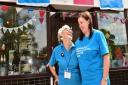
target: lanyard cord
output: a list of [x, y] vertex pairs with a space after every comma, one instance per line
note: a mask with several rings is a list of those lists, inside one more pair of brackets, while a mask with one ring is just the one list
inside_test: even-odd
[[[71, 50], [71, 54], [69, 54], [70, 56], [69, 56], [69, 60], [68, 59], [66, 59], [66, 56], [64, 56], [65, 61], [67, 65], [67, 71], [71, 60], [72, 50]], [[64, 52], [64, 55], [66, 53], [65, 50], [63, 49]], [[72, 48], [71, 48], [72, 49]], [[70, 51], [69, 52], [70, 52]]]
[[71, 60], [71, 54], [69, 57], [69, 62], [68, 59], [67, 60], [65, 56], [64, 59], [65, 57], [65, 61], [67, 64], [67, 71]]

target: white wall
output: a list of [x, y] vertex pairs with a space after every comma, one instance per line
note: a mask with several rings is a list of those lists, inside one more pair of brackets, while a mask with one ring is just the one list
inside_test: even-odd
[[128, 9], [128, 0], [124, 0], [124, 8]]
[[99, 0], [94, 0], [94, 7], [99, 7]]
[[72, 5], [73, 4], [73, 0], [50, 0], [50, 3], [53, 4], [61, 4], [68, 5]]
[[16, 0], [0, 0], [0, 2], [16, 2]]

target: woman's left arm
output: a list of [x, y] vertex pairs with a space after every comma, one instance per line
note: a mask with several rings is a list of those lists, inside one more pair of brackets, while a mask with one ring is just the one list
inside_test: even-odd
[[104, 55], [103, 60], [103, 78], [107, 79], [105, 78], [107, 78], [109, 74], [110, 62], [110, 58], [109, 54], [105, 54], [107, 55]]
[[103, 56], [103, 75], [101, 83], [101, 85], [107, 85], [107, 79], [109, 74], [110, 62], [110, 58], [109, 54], [107, 54]]

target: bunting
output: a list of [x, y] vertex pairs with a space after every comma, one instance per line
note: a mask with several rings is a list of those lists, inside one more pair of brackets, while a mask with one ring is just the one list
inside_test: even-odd
[[[3, 29], [3, 31], [4, 33], [8, 31], [9, 33], [11, 33], [14, 31], [17, 33], [18, 32], [18, 29], [22, 30], [23, 31], [24, 26], [26, 28], [30, 27], [28, 25], [30, 24], [30, 25], [34, 25], [38, 29], [36, 25], [38, 24], [42, 25], [42, 26], [46, 24], [46, 21], [45, 18], [46, 18], [46, 11], [43, 10], [37, 10], [37, 11], [35, 11], [37, 14], [34, 15], [30, 20], [27, 21], [26, 23], [24, 23], [23, 25], [17, 27], [8, 28], [3, 26], [2, 24], [4, 23], [2, 22], [2, 18], [0, 18], [0, 29]], [[20, 10], [22, 10], [23, 9], [17, 8], [17, 12], [20, 12]], [[28, 10], [28, 13], [30, 10]], [[39, 22], [38, 21], [39, 21]], [[38, 22], [38, 23], [37, 23]]]
[[118, 22], [122, 24], [126, 24], [124, 23], [128, 22], [128, 18], [122, 18], [117, 16], [113, 16], [109, 15], [109, 12], [108, 14], [104, 13], [99, 13], [99, 17], [102, 19], [105, 19], [111, 21], [111, 23], [115, 23]]
[[28, 24], [32, 24], [33, 21], [35, 17], [31, 17], [33, 18], [31, 19], [27, 22], [24, 24], [18, 27], [9, 28], [1, 26], [0, 25], [0, 29], [3, 29], [4, 34], [6, 31], [9, 31], [9, 33], [12, 33], [13, 29], [17, 34], [18, 30], [19, 29], [23, 31], [23, 27], [26, 27], [27, 29], [28, 25]]
[[[116, 16], [112, 16], [108, 14], [110, 13], [106, 14], [108, 13], [104, 13], [95, 11], [90, 13], [92, 14], [92, 15], [96, 17], [98, 12], [98, 15], [99, 13], [100, 18], [106, 19], [112, 22], [112, 23], [119, 22], [121, 24], [123, 24], [128, 23], [128, 16], [127, 18], [121, 17], [123, 18]], [[78, 12], [62, 12], [63, 21], [64, 20], [65, 20], [66, 17], [78, 17]]]
[[1, 5], [3, 6], [0, 6], [0, 9], [5, 12], [9, 10], [9, 6], [5, 5]]
[[18, 13], [24, 8], [17, 7], [16, 8], [17, 13]]
[[45, 11], [43, 10], [39, 10], [39, 11], [40, 18], [39, 18], [41, 25], [44, 19]]

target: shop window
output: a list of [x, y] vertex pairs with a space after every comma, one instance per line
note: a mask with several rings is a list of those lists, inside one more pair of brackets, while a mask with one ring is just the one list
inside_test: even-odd
[[76, 38], [77, 40], [79, 30], [78, 21], [77, 23], [78, 13], [80, 12], [75, 12], [69, 11], [71, 12], [50, 12], [50, 19], [51, 23], [52, 37], [52, 48], [56, 47], [55, 46], [59, 44], [58, 41], [57, 37], [58, 29], [60, 29], [63, 25], [67, 24], [68, 25], [72, 28], [73, 32], [73, 42], [75, 42]]
[[118, 12], [114, 13], [106, 12], [99, 12], [98, 14], [97, 12], [98, 22], [98, 26], [101, 31], [103, 31], [103, 33], [104, 33], [108, 43], [110, 52], [111, 60], [111, 66], [112, 68], [119, 67], [127, 67], [128, 65], [128, 49], [127, 34], [125, 22], [126, 22], [126, 18], [124, 18], [124, 12]]
[[47, 63], [47, 40], [46, 13], [42, 8], [26, 7], [18, 7], [12, 6], [0, 5], [0, 76], [12, 75], [16, 75], [30, 73], [34, 73], [45, 72], [45, 66]]

